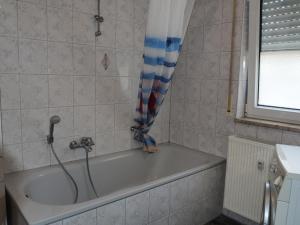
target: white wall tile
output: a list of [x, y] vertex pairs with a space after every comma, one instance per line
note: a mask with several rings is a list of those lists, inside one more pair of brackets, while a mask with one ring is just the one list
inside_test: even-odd
[[127, 198], [126, 201], [126, 225], [145, 225], [148, 223], [149, 197], [149, 192], [147, 191]]
[[115, 109], [114, 105], [97, 105], [96, 108], [96, 131], [97, 133], [102, 132], [110, 132], [114, 131], [115, 121]]
[[48, 134], [49, 122], [48, 113], [48, 109], [31, 109], [29, 110], [22, 110], [21, 113], [21, 118], [22, 124], [21, 122], [22, 130], [22, 141], [24, 142], [37, 141], [41, 139], [46, 139], [46, 135]]
[[1, 35], [16, 36], [17, 34], [17, 2], [14, 0], [1, 0], [0, 3], [1, 7], [0, 12], [0, 33]]
[[[116, 152], [115, 143], [114, 132], [112, 131], [108, 131], [106, 132], [97, 133], [96, 136], [96, 155], [101, 155], [105, 154], [112, 153]], [[121, 143], [120, 139], [116, 144], [117, 144]], [[117, 138], [121, 137], [120, 136], [119, 134]]]
[[143, 51], [144, 47], [144, 41], [145, 37], [146, 27], [144, 23], [140, 23], [142, 24], [135, 24], [134, 27], [134, 46], [136, 51]]
[[72, 45], [67, 43], [55, 42], [48, 42], [48, 73], [51, 74], [59, 74], [72, 75], [73, 73], [73, 63], [72, 56], [73, 58], [72, 49]]
[[85, 212], [81, 214], [63, 220], [63, 224], [66, 225], [97, 225], [97, 214], [96, 210], [91, 210], [86, 212]]
[[3, 111], [2, 114], [2, 125], [3, 139], [3, 143], [4, 145], [21, 143], [21, 114], [20, 110], [10, 110], [6, 111]]
[[204, 47], [204, 51], [207, 52], [216, 52], [220, 50], [221, 48], [221, 31], [220, 27], [222, 27], [218, 24], [214, 25], [208, 25], [204, 27]]
[[116, 34], [116, 47], [119, 48], [132, 48], [134, 45], [133, 26], [133, 23], [128, 22], [124, 21], [117, 21]]
[[76, 11], [84, 12], [87, 13], [92, 14], [96, 14], [97, 10], [97, 1], [93, 0], [88, 0], [84, 1], [80, 0], [73, 0], [73, 6]]
[[230, 135], [234, 133], [235, 126], [234, 125], [234, 116], [229, 113], [226, 112], [228, 111], [224, 108], [218, 108], [217, 111], [216, 132], [219, 135]]
[[125, 200], [121, 200], [116, 202], [115, 202], [101, 207], [97, 209], [97, 225], [125, 225]]
[[194, 126], [195, 124], [199, 124], [199, 104], [195, 103], [185, 103], [184, 106], [184, 124], [188, 126]]
[[72, 25], [72, 12], [70, 9], [60, 8], [49, 8], [47, 9], [48, 21], [48, 40], [53, 41], [67, 41], [69, 42], [73, 40]]
[[74, 134], [78, 136], [94, 136], [95, 134], [95, 106], [80, 106], [74, 108]]
[[131, 149], [132, 135], [131, 131], [129, 129], [127, 130], [122, 130], [120, 131], [116, 130], [115, 132], [114, 139], [114, 143], [115, 151], [122, 151]]
[[95, 15], [77, 12], [73, 14], [73, 40], [74, 42], [83, 43], [94, 43], [95, 41], [95, 36], [96, 24], [94, 16]]
[[178, 210], [183, 208], [188, 202], [188, 184], [187, 179], [181, 179], [170, 183], [170, 208], [171, 212], [174, 212]]
[[93, 45], [73, 45], [73, 51], [74, 67], [74, 71], [75, 75], [95, 75], [95, 49]]
[[191, 103], [197, 101], [195, 102], [200, 101], [201, 97], [201, 83], [199, 79], [185, 79], [184, 84], [184, 88], [185, 92], [184, 96], [184, 100]]
[[221, 57], [220, 53], [206, 53], [204, 54], [203, 55], [203, 69], [204, 77], [208, 79], [218, 79], [218, 78], [220, 75], [220, 65]]
[[169, 215], [170, 205], [170, 189], [169, 184], [168, 184], [153, 189], [148, 192], [150, 192], [150, 196], [149, 215], [149, 222], [152, 222], [167, 216]]
[[125, 130], [129, 129], [132, 122], [130, 118], [132, 118], [132, 109], [130, 104], [116, 104], [115, 107], [115, 128], [118, 130]]
[[47, 0], [47, 6], [50, 7], [61, 8], [63, 7], [71, 9], [72, 7], [73, 0]]
[[73, 106], [73, 77], [71, 76], [49, 76], [49, 105], [50, 107], [69, 106]]
[[62, 225], [62, 221], [59, 221], [54, 223], [48, 224], [51, 225]]
[[24, 143], [23, 146], [23, 153], [24, 169], [31, 169], [44, 166], [50, 165], [50, 151], [47, 146], [45, 142], [39, 141], [40, 142]]
[[296, 132], [284, 131], [283, 130], [282, 142], [283, 144], [294, 145], [300, 145], [300, 134]]
[[117, 3], [117, 18], [120, 20], [133, 20], [134, 12], [134, 1], [132, 0], [118, 0]]
[[170, 142], [173, 143], [181, 145], [183, 145], [183, 138], [182, 131], [184, 128], [183, 123], [172, 123], [171, 121], [170, 128]]
[[115, 97], [115, 102], [118, 103], [129, 103], [131, 95], [131, 82], [130, 78], [125, 77], [115, 78], [115, 92], [116, 90]]
[[143, 23], [145, 24], [147, 19], [148, 13], [149, 4], [149, 0], [134, 0], [134, 17], [135, 23]]
[[198, 149], [204, 152], [212, 154], [215, 154], [216, 152], [215, 147], [216, 149], [216, 139], [215, 134], [211, 131], [209, 131], [201, 130], [198, 137]]
[[250, 138], [256, 138], [257, 127], [255, 126], [245, 124], [237, 123], [236, 122], [235, 130], [236, 134], [241, 137]]
[[115, 102], [115, 82], [114, 78], [104, 77], [104, 78], [97, 76], [96, 79], [96, 103], [99, 104], [110, 104]]
[[[103, 23], [101, 23], [101, 29], [102, 33], [101, 36], [97, 37], [96, 38], [96, 44], [97, 46], [110, 47], [115, 47], [116, 33], [116, 21], [113, 17], [109, 16], [106, 17], [105, 14], [107, 14], [103, 12], [104, 18], [105, 18]], [[106, 1], [107, 3], [108, 4], [114, 4], [114, 0], [107, 0], [103, 2], [101, 2], [102, 6]], [[104, 5], [103, 8], [105, 7]]]
[[35, 39], [46, 40], [47, 38], [47, 33], [46, 18], [47, 14], [46, 13], [46, 9], [45, 5], [35, 4], [24, 2], [20, 3], [20, 4], [18, 16], [19, 33], [22, 38], [31, 38]]
[[20, 99], [19, 80], [19, 76], [14, 74], [8, 74], [6, 75], [0, 75], [0, 79], [1, 99], [1, 109], [19, 109], [20, 107]]
[[194, 53], [199, 53], [203, 51], [204, 39], [204, 29], [203, 25], [195, 27], [190, 27], [187, 32], [188, 38], [188, 51], [191, 53], [196, 52]]
[[175, 76], [172, 81], [172, 87], [170, 91], [172, 96], [172, 99], [183, 100], [184, 100], [185, 85], [183, 85], [185, 81], [183, 80], [185, 79], [178, 78]]
[[102, 6], [100, 10], [101, 14], [103, 14], [103, 16], [107, 18], [108, 17], [112, 17], [112, 18], [116, 17], [116, 0], [105, 0], [101, 1], [101, 3]]
[[1, 60], [0, 69], [0, 73], [14, 73], [18, 72], [18, 43], [17, 39], [4, 37], [0, 37], [0, 62]]
[[192, 211], [191, 212], [190, 208], [184, 208], [180, 210], [179, 210], [175, 213], [170, 215], [169, 221], [169, 225], [176, 225], [187, 224], [191, 224], [191, 219], [192, 219], [191, 215]]
[[95, 105], [95, 76], [77, 76], [79, 77], [74, 77], [74, 104], [77, 105]]
[[48, 107], [48, 77], [43, 75], [44, 76], [30, 75], [23, 75], [20, 77], [21, 97], [21, 108], [24, 109], [39, 108], [43, 108]]
[[[202, 55], [200, 54], [188, 54], [186, 60], [186, 76], [191, 77], [199, 78], [203, 78], [204, 74], [203, 73], [203, 62]], [[183, 70], [182, 72], [184, 72]]]
[[212, 105], [213, 106], [217, 105], [218, 99], [218, 81], [216, 80], [204, 80], [202, 81], [201, 82], [201, 103], [206, 106], [208, 105]]
[[227, 158], [228, 148], [228, 136], [224, 136], [218, 135], [216, 137], [216, 150], [215, 154], [224, 158]]
[[195, 1], [193, 10], [191, 16], [189, 25], [190, 27], [194, 26], [198, 26], [203, 24], [204, 22], [205, 15], [204, 11], [205, 9], [204, 5], [204, 1]]
[[20, 56], [20, 63], [21, 71], [22, 73], [31, 74], [46, 74], [47, 72], [47, 42], [45, 41], [33, 40], [22, 39], [21, 41], [20, 39], [20, 48], [19, 52]]
[[22, 145], [20, 144], [13, 144], [11, 145], [4, 145], [3, 148], [4, 161], [5, 165], [4, 164], [5, 171], [6, 173], [18, 171], [23, 170], [23, 158]]
[[116, 63], [118, 75], [123, 76], [130, 76], [133, 70], [133, 52], [130, 50], [117, 50], [116, 53]]
[[282, 130], [275, 129], [271, 128], [263, 127], [258, 127], [257, 130], [257, 138], [260, 140], [265, 141], [269, 143], [276, 144], [280, 144], [282, 141]]
[[222, 18], [222, 8], [223, 10], [222, 3], [224, 1], [220, 0], [204, 0], [204, 14], [205, 12], [204, 22], [207, 24], [215, 24], [221, 22]]

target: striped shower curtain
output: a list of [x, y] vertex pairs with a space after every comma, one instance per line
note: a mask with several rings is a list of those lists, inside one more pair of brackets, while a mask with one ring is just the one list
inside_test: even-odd
[[139, 88], [137, 108], [136, 109], [137, 115], [135, 120], [137, 125], [132, 128], [134, 132], [134, 139], [144, 144], [144, 150], [148, 152], [157, 152], [158, 150], [155, 140], [148, 133], [152, 126], [167, 93], [182, 45], [183, 40], [194, 4], [194, 0], [150, 0], [149, 6], [149, 10], [144, 47], [144, 62], [143, 71], [141, 72]]

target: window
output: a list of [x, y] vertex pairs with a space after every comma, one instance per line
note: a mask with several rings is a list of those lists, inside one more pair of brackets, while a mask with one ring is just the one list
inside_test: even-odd
[[300, 124], [300, 0], [249, 0], [249, 22], [248, 73], [248, 90], [247, 105], [246, 109], [248, 117]]

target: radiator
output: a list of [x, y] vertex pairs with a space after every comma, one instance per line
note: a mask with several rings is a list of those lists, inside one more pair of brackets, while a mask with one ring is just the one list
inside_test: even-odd
[[224, 208], [253, 221], [258, 223], [261, 222], [264, 188], [265, 183], [268, 179], [269, 166], [275, 149], [275, 146], [240, 138], [233, 136], [229, 136], [229, 145], [227, 161], [226, 176], [225, 187], [224, 204]]

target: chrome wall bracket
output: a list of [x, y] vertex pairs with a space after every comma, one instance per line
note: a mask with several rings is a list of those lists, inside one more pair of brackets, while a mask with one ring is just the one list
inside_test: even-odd
[[100, 24], [104, 22], [104, 18], [103, 17], [99, 15], [95, 15], [95, 20], [97, 24], [97, 32], [96, 30], [95, 35], [96, 37], [101, 36], [102, 33], [100, 28]]
[[95, 20], [97, 24], [97, 32], [96, 30], [95, 35], [96, 37], [101, 36], [102, 33], [100, 28], [100, 24], [104, 22], [104, 18], [100, 15], [100, 0], [98, 0], [98, 14], [94, 16]]

